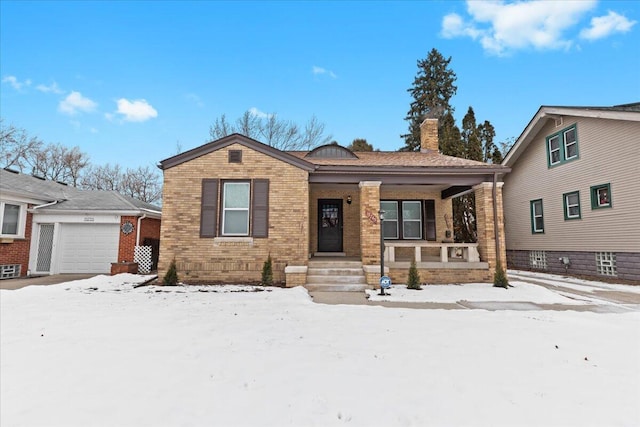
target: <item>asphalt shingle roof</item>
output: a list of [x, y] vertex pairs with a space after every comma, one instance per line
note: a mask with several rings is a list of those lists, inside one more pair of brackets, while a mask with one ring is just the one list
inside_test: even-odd
[[48, 202], [59, 201], [57, 204], [47, 207], [48, 210], [107, 210], [118, 211], [147, 210], [161, 212], [160, 207], [120, 194], [114, 191], [82, 190], [49, 180], [45, 180], [25, 174], [11, 172], [0, 168], [0, 190], [19, 194]]

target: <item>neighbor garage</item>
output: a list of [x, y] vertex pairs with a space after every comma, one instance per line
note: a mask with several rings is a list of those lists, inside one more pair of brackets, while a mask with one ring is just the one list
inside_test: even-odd
[[112, 224], [62, 223], [60, 229], [59, 273], [109, 273], [112, 262], [116, 261], [118, 257], [119, 233], [119, 224]]

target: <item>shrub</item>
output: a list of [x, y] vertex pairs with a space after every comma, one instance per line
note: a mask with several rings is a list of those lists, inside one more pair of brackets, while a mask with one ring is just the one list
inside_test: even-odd
[[409, 271], [409, 273], [407, 283], [407, 289], [421, 290], [420, 279], [416, 264], [415, 259], [413, 259]]
[[267, 260], [264, 262], [262, 271], [261, 284], [264, 286], [272, 286], [273, 284], [273, 280], [272, 261], [269, 253]]
[[498, 261], [496, 266], [496, 270], [494, 276], [494, 287], [500, 287], [505, 288], [505, 289], [509, 287], [508, 279], [504, 270], [502, 267], [500, 262]]
[[176, 263], [175, 259], [171, 261], [171, 262], [168, 270], [164, 277], [163, 283], [166, 285], [175, 286], [178, 282], [178, 277], [177, 272]]

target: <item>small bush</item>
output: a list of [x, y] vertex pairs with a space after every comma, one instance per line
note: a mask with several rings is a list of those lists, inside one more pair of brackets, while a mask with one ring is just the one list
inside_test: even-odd
[[264, 262], [262, 271], [261, 284], [264, 286], [272, 286], [273, 284], [273, 280], [272, 261], [269, 253], [267, 260]]
[[416, 264], [415, 259], [413, 259], [409, 271], [409, 273], [407, 283], [407, 289], [421, 290], [420, 277], [417, 268]]
[[494, 287], [501, 287], [506, 289], [509, 287], [509, 283], [505, 272], [500, 263], [499, 260], [496, 266], [496, 270], [494, 276]]
[[178, 278], [176, 264], [175, 258], [170, 264], [169, 268], [167, 272], [164, 277], [163, 281], [164, 285], [175, 286], [178, 282]]

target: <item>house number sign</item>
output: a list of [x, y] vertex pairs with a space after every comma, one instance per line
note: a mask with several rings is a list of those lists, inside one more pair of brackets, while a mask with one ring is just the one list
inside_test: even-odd
[[371, 211], [368, 208], [365, 212], [365, 214], [368, 218], [372, 224], [377, 224], [378, 220], [376, 214]]

